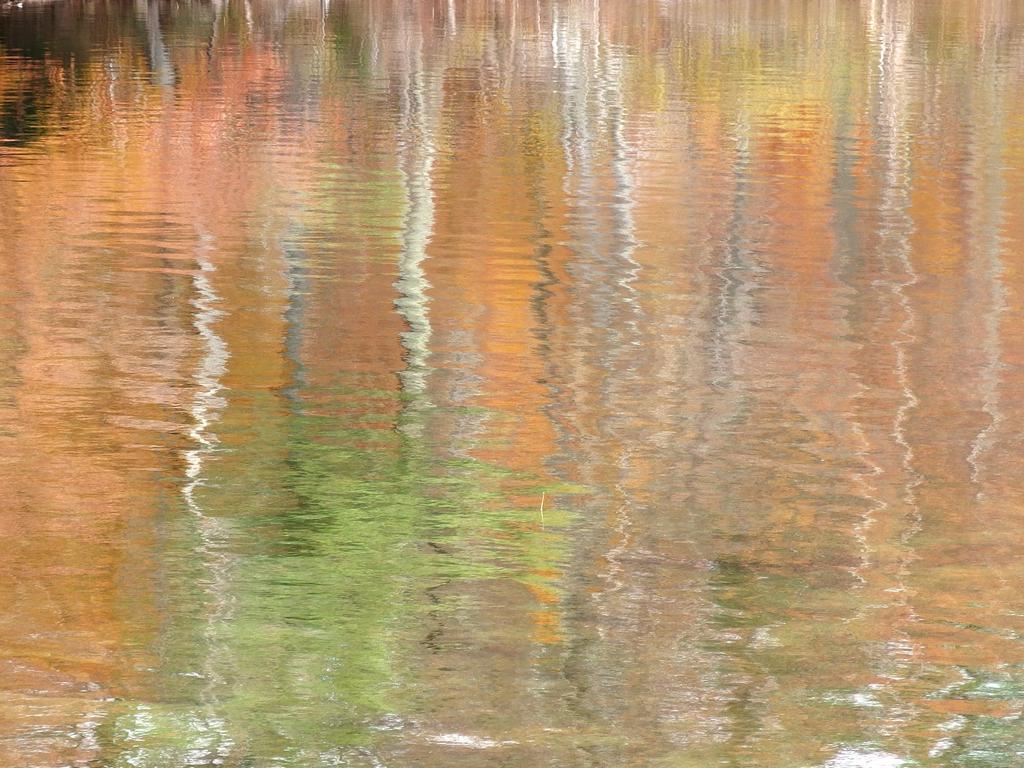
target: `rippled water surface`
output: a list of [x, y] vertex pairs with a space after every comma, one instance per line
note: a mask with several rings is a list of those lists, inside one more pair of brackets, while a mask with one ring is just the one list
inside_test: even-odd
[[1024, 766], [1024, 3], [1012, 0], [107, 0], [27, 1], [0, 9], [0, 765], [14, 768], [236, 766], [819, 768]]

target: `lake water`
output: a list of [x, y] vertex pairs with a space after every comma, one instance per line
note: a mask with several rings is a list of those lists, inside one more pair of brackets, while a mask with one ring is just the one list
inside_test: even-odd
[[1024, 5], [1017, 0], [139, 0], [28, 1], [0, 11], [0, 764], [14, 768], [359, 767], [1011, 768], [1024, 762]]

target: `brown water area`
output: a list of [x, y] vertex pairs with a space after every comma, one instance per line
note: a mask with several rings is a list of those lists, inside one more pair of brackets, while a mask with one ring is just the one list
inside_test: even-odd
[[0, 10], [0, 765], [15, 768], [317, 767], [1012, 768], [1024, 760], [1024, 2], [997, 0], [27, 0]]

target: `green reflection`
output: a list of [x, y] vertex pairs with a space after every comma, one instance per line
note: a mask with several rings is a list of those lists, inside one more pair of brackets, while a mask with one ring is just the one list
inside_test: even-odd
[[[163, 576], [175, 585], [158, 675], [164, 696], [160, 701], [121, 702], [102, 730], [111, 765], [155, 766], [173, 764], [212, 765], [229, 755], [241, 766], [282, 759], [289, 765], [318, 765], [356, 758], [396, 726], [418, 715], [430, 681], [419, 679], [410, 662], [425, 639], [418, 630], [427, 611], [433, 618], [473, 605], [468, 593], [437, 591], [454, 582], [476, 583], [503, 576], [536, 583], [533, 571], [555, 564], [563, 553], [556, 526], [565, 515], [552, 508], [546, 529], [520, 525], [525, 512], [503, 506], [505, 481], [531, 482], [475, 459], [442, 460], [433, 455], [426, 442], [392, 430], [337, 427], [337, 420], [288, 413], [281, 398], [267, 396], [256, 410], [268, 415], [246, 442], [213, 459], [196, 501], [203, 514], [170, 523]], [[395, 397], [387, 392], [366, 392], [374, 400]], [[502, 529], [511, 532], [498, 544], [492, 534]]]

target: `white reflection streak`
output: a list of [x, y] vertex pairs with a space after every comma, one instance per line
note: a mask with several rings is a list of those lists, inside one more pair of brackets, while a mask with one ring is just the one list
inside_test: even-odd
[[[216, 451], [219, 441], [211, 427], [227, 403], [221, 395], [223, 388], [221, 380], [226, 371], [229, 351], [225, 342], [216, 332], [215, 325], [225, 314], [216, 308], [221, 300], [208, 276], [217, 269], [210, 258], [214, 240], [210, 234], [201, 231], [195, 259], [199, 268], [193, 275], [192, 281], [195, 297], [190, 302], [195, 311], [193, 326], [202, 343], [202, 354], [193, 377], [196, 392], [189, 410], [193, 422], [188, 434], [195, 447], [184, 452], [186, 481], [182, 492], [187, 508], [196, 517], [201, 541], [200, 547], [212, 575], [207, 589], [213, 603], [205, 631], [210, 653], [204, 668], [205, 688], [203, 695], [204, 702], [209, 708], [216, 703], [215, 686], [221, 682], [221, 676], [216, 672], [215, 653], [217, 643], [214, 628], [230, 617], [232, 600], [228, 590], [230, 559], [218, 545], [226, 536], [222, 522], [206, 514], [196, 496], [197, 489], [204, 485], [204, 465], [208, 456]], [[204, 758], [212, 748], [221, 759], [227, 757], [233, 745], [223, 719], [209, 711], [204, 721], [192, 723], [200, 733], [189, 753], [198, 759]]]
[[[860, 549], [860, 563], [851, 569], [851, 573], [863, 587], [868, 585], [866, 574], [873, 563], [871, 553], [872, 547], [868, 537], [870, 530], [876, 524], [879, 514], [890, 507], [888, 502], [876, 494], [879, 488], [868, 478], [877, 478], [884, 474], [883, 467], [871, 458], [872, 445], [859, 421], [853, 420], [852, 431], [862, 446], [858, 454], [869, 471], [856, 474], [856, 482], [861, 491], [861, 496], [871, 502], [871, 506], [861, 516], [861, 520], [853, 527], [853, 536], [856, 540]], [[880, 10], [877, 0], [872, 0], [868, 20], [868, 37], [879, 49], [878, 71], [880, 82], [886, 72], [884, 51], [886, 44], [879, 20]], [[870, 387], [861, 382], [854, 400], [870, 392]], [[858, 612], [859, 619], [864, 612]]]
[[[600, 3], [594, 0], [594, 64], [598, 79], [599, 126], [607, 125], [612, 158], [610, 165], [614, 183], [615, 197], [612, 205], [614, 231], [618, 238], [619, 256], [625, 264], [624, 274], [617, 281], [624, 292], [620, 297], [629, 310], [625, 324], [630, 333], [632, 346], [641, 346], [638, 316], [640, 310], [635, 283], [642, 268], [633, 255], [638, 246], [634, 214], [636, 185], [630, 147], [625, 132], [626, 119], [624, 99], [622, 91], [623, 57], [609, 47], [601, 38]], [[615, 585], [609, 592], [616, 592], [625, 588], [627, 573], [620, 559], [625, 556], [633, 544], [633, 501], [620, 482], [615, 486], [621, 498], [615, 530], [620, 543], [605, 555], [610, 567], [605, 577]], [[625, 475], [631, 467], [631, 453], [628, 449], [619, 456], [619, 467]], [[628, 364], [627, 371], [635, 371], [635, 361]]]
[[164, 41], [160, 24], [159, 13], [159, 7], [155, 0], [136, 0], [135, 4], [136, 14], [143, 22], [147, 35], [147, 46], [154, 84], [167, 88], [174, 84], [175, 76], [169, 53]]
[[[881, 5], [873, 1], [869, 35], [878, 52], [877, 73], [878, 141], [884, 152], [883, 194], [880, 203], [879, 249], [886, 263], [890, 253], [895, 261], [886, 264], [886, 271], [891, 274], [888, 287], [903, 318], [890, 344], [893, 351], [895, 376], [901, 399], [895, 410], [890, 434], [900, 451], [903, 474], [903, 500], [907, 510], [907, 519], [899, 534], [900, 550], [891, 579], [892, 584], [884, 591], [893, 595], [892, 602], [873, 606], [865, 605], [858, 618], [876, 608], [899, 607], [911, 621], [915, 612], [908, 599], [906, 581], [914, 554], [909, 541], [921, 529], [921, 514], [915, 490], [922, 480], [914, 468], [914, 451], [907, 438], [906, 427], [910, 412], [918, 406], [919, 400], [912, 388], [907, 349], [916, 342], [916, 315], [906, 290], [920, 280], [911, 260], [913, 221], [910, 214], [911, 194], [911, 139], [907, 125], [911, 73], [908, 67], [909, 25], [898, 16], [900, 5], [883, 0]], [[899, 680], [915, 651], [914, 643], [897, 618], [884, 646], [881, 678]], [[878, 756], [863, 764], [904, 765], [903, 759], [888, 752], [867, 753], [850, 750], [846, 756], [842, 750], [827, 766], [846, 765], [849, 759], [861, 759], [872, 754]], [[908, 709], [897, 705], [887, 707], [887, 716], [880, 725], [881, 734], [889, 735], [906, 718]], [[879, 504], [864, 516], [858, 538], [867, 546], [867, 533], [875, 522], [877, 513], [886, 507]]]
[[991, 447], [995, 435], [1005, 419], [1000, 408], [1000, 393], [1001, 373], [1005, 366], [1001, 361], [1000, 315], [1007, 311], [1006, 291], [1002, 284], [1003, 266], [998, 254], [998, 245], [987, 249], [986, 274], [990, 284], [990, 307], [984, 318], [985, 332], [983, 341], [984, 365], [981, 377], [982, 410], [989, 416], [989, 422], [978, 434], [973, 442], [967, 460], [971, 468], [971, 481], [979, 487], [976, 493], [976, 500], [984, 499], [984, 492], [981, 486], [981, 458]]
[[[860, 549], [861, 562], [850, 570], [852, 576], [864, 587], [868, 584], [865, 574], [872, 564], [871, 549], [867, 534], [874, 525], [879, 514], [890, 506], [885, 500], [876, 495], [877, 487], [868, 478], [877, 478], [885, 472], [880, 465], [871, 458], [871, 445], [861, 423], [854, 418], [850, 429], [862, 446], [858, 456], [870, 471], [858, 473], [854, 476], [863, 498], [871, 502], [871, 507], [864, 512], [860, 520], [853, 528], [853, 535]], [[857, 397], [868, 391], [867, 385], [860, 383]]]
[[[883, 219], [893, 217], [894, 212], [905, 220], [905, 205], [909, 202], [905, 194], [901, 200], [896, 193], [901, 179], [898, 173], [900, 154], [896, 149], [901, 117], [898, 99], [902, 97], [896, 87], [893, 65], [902, 62], [890, 62], [889, 52], [892, 48], [885, 22], [888, 13], [886, 0], [872, 0], [868, 21], [868, 37], [878, 49], [877, 78], [880, 110], [884, 111], [882, 118], [886, 130], [885, 140], [888, 146], [888, 164], [883, 202], [880, 208]], [[873, 494], [878, 489], [868, 482], [868, 477], [878, 477], [884, 474], [884, 468], [870, 458], [871, 445], [861, 426], [857, 424], [854, 430], [862, 445], [862, 459], [871, 471], [858, 475], [858, 482], [865, 498], [875, 503], [862, 516], [852, 532], [861, 549], [861, 563], [852, 569], [852, 573], [862, 586], [868, 585], [866, 574], [872, 562], [869, 533], [878, 520], [878, 515], [891, 507], [888, 502]], [[895, 350], [898, 379], [904, 392], [907, 388], [905, 356], [900, 339], [891, 343]], [[902, 431], [908, 402], [904, 394], [904, 401], [897, 410], [893, 434], [902, 447], [907, 446]], [[896, 237], [905, 260], [910, 241]], [[885, 226], [882, 231], [883, 247], [888, 237], [894, 233], [893, 227]], [[902, 297], [902, 286], [893, 286], [893, 292]], [[861, 393], [868, 392], [868, 386], [861, 384]], [[858, 618], [864, 614], [860, 610]]]
[[406, 208], [401, 239], [401, 251], [398, 261], [398, 279], [395, 284], [400, 296], [395, 302], [397, 310], [407, 324], [407, 330], [401, 334], [401, 342], [406, 354], [406, 367], [399, 375], [403, 391], [419, 395], [425, 391], [432, 330], [429, 314], [429, 283], [423, 266], [434, 227], [435, 208], [432, 175], [436, 152], [435, 137], [439, 97], [433, 92], [436, 87], [424, 71], [421, 36], [417, 32], [415, 45], [409, 52], [410, 58], [403, 70], [404, 82], [401, 94], [398, 162], [406, 197]]
[[[721, 285], [715, 308], [711, 355], [713, 367], [712, 387], [723, 392], [736, 386], [736, 353], [740, 351], [738, 341], [755, 324], [755, 306], [753, 300], [754, 281], [746, 276], [755, 271], [755, 266], [749, 258], [751, 251], [745, 231], [750, 216], [746, 209], [752, 159], [750, 115], [742, 109], [738, 114], [730, 137], [736, 149], [732, 165], [733, 197], [729, 217], [724, 259], [715, 272]], [[729, 408], [721, 408], [718, 422], [729, 416]]]
[[[1005, 86], [1001, 77], [990, 75], [987, 89], [990, 102], [986, 106], [995, 129], [990, 131], [991, 136], [982, 134], [979, 126], [975, 126], [972, 156], [975, 162], [970, 177], [978, 189], [973, 190], [974, 211], [979, 231], [970, 241], [980, 240], [989, 307], [984, 316], [984, 334], [982, 344], [984, 362], [981, 377], [982, 410], [989, 416], [989, 422], [976, 436], [967, 459], [971, 480], [977, 487], [976, 500], [985, 496], [981, 484], [981, 458], [991, 447], [994, 436], [1004, 421], [1000, 405], [1001, 374], [1004, 368], [1000, 333], [1001, 315], [1007, 311], [1006, 290], [1002, 281], [1004, 269], [1000, 256], [1002, 244], [999, 235], [1003, 219], [1003, 184], [999, 170], [1002, 151], [1001, 131], [1004, 122], [998, 98]], [[982, 45], [983, 71], [995, 71], [995, 49]], [[984, 155], [982, 147], [989, 147], [988, 153]], [[989, 26], [985, 23], [986, 40]]]
[[207, 275], [216, 270], [208, 255], [212, 248], [212, 236], [203, 232], [197, 254], [198, 269], [192, 280], [197, 297], [190, 301], [196, 312], [193, 325], [203, 344], [204, 352], [193, 378], [198, 388], [190, 409], [193, 423], [188, 436], [198, 446], [185, 452], [187, 482], [182, 492], [189, 510], [198, 516], [205, 517], [195, 497], [196, 490], [202, 483], [202, 470], [205, 457], [216, 449], [219, 440], [209, 429], [226, 402], [219, 394], [223, 388], [220, 381], [225, 372], [229, 354], [225, 341], [214, 331], [214, 325], [224, 314], [215, 307], [220, 300]]
[[891, 240], [904, 279], [893, 282], [892, 290], [905, 317], [892, 344], [895, 353], [895, 367], [903, 401], [897, 409], [892, 434], [903, 450], [903, 468], [912, 479], [906, 485], [904, 498], [916, 516], [918, 512], [913, 490], [920, 483], [912, 467], [914, 452], [907, 440], [905, 430], [909, 412], [919, 404], [910, 381], [907, 359], [907, 347], [918, 339], [915, 334], [916, 316], [905, 290], [918, 282], [919, 278], [910, 259], [912, 222], [909, 215], [911, 175], [910, 160], [910, 140], [905, 123], [907, 103], [910, 97], [907, 86], [908, 73], [906, 65], [908, 38], [907, 28], [900, 25], [888, 1], [883, 9], [886, 19], [880, 38], [879, 86], [881, 91], [885, 138], [887, 145], [887, 168], [882, 205], [883, 217], [889, 220], [883, 224], [883, 240]]
[[572, 194], [569, 185], [569, 174], [575, 169], [577, 156], [583, 162], [589, 158], [591, 153], [591, 142], [586, 123], [586, 109], [587, 73], [583, 58], [583, 41], [579, 18], [570, 30], [568, 15], [562, 5], [556, 5], [552, 10], [552, 49], [555, 70], [559, 73], [564, 94], [562, 100], [564, 105], [561, 141], [567, 172], [565, 182], [565, 192]]
[[448, 0], [447, 5], [447, 11], [446, 18], [448, 33], [453, 36], [457, 33], [457, 15], [454, 0]]
[[[622, 299], [629, 307], [633, 316], [627, 323], [634, 336], [633, 345], [640, 346], [637, 314], [640, 310], [637, 289], [634, 284], [638, 277], [642, 267], [633, 255], [640, 244], [637, 238], [634, 214], [636, 186], [631, 147], [626, 136], [626, 109], [622, 89], [624, 73], [623, 55], [609, 51], [605, 45], [606, 52], [600, 65], [602, 119], [609, 123], [612, 154], [611, 170], [615, 183], [615, 199], [613, 209], [617, 215], [616, 232], [622, 240], [620, 256], [627, 265], [624, 275], [618, 282], [626, 292]], [[599, 18], [595, 18], [595, 26], [600, 22]]]
[[[551, 40], [553, 62], [563, 93], [561, 144], [566, 170], [562, 189], [575, 204], [590, 247], [581, 256], [580, 262], [598, 270], [595, 276], [603, 290], [615, 283], [623, 290], [593, 297], [600, 310], [614, 311], [617, 301], [626, 308], [624, 323], [614, 323], [608, 330], [619, 337], [608, 344], [609, 354], [622, 354], [628, 347], [639, 345], [637, 289], [634, 284], [641, 267], [633, 255], [638, 245], [634, 215], [636, 182], [626, 130], [627, 120], [623, 91], [624, 55], [602, 40], [601, 3], [593, 0], [586, 9], [586, 5], [557, 6], [552, 9]], [[604, 603], [627, 587], [628, 570], [621, 561], [633, 546], [633, 502], [623, 482], [615, 482], [616, 504], [609, 534], [615, 543], [604, 553], [606, 568], [602, 576], [607, 586], [596, 599]], [[606, 147], [611, 156], [607, 165], [614, 186], [611, 202], [602, 199], [599, 181], [603, 168], [599, 153]], [[624, 477], [629, 473], [632, 458], [628, 450], [619, 456], [618, 467]], [[603, 215], [610, 214], [610, 240], [604, 239]], [[597, 629], [603, 637], [608, 628], [601, 623]], [[607, 385], [612, 389], [615, 383], [609, 378]]]

